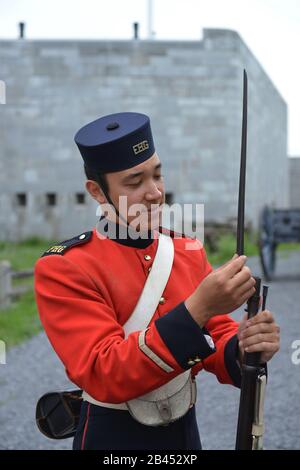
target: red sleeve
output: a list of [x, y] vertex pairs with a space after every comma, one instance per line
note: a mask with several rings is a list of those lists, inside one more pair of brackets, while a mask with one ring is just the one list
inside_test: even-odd
[[167, 372], [162, 369], [140, 350], [138, 344], [138, 331], [131, 334], [124, 340], [124, 330], [117, 320], [116, 314], [113, 309], [103, 297], [87, 273], [65, 257], [57, 255], [53, 255], [39, 259], [35, 267], [35, 288], [37, 304], [41, 320], [51, 344], [63, 363], [70, 380], [83, 389], [97, 400], [112, 403], [120, 403], [144, 394], [164, 384], [183, 371], [159, 335], [154, 322], [150, 326], [146, 336], [147, 346], [172, 368], [172, 372]]

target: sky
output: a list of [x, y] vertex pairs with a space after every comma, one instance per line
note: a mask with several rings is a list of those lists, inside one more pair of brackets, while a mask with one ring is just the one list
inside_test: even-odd
[[[168, 39], [197, 40], [201, 38], [203, 28], [228, 28], [238, 32], [259, 61], [288, 105], [288, 120], [289, 124], [288, 147], [288, 154], [300, 156], [300, 62], [299, 58], [300, 36], [300, 0], [152, 0], [152, 29], [154, 39]], [[121, 39], [130, 39], [133, 35], [133, 22], [140, 22], [140, 39], [149, 37], [149, 0], [0, 0], [0, 39], [15, 39], [18, 35], [18, 23], [23, 20], [26, 24], [25, 36], [29, 39], [104, 39], [108, 38]]]

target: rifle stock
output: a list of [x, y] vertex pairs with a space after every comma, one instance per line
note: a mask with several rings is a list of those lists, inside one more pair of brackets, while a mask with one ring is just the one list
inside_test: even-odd
[[[241, 373], [242, 373], [242, 378], [239, 411], [236, 440], [236, 450], [254, 450], [262, 449], [263, 425], [263, 407], [266, 379], [265, 369], [260, 363], [260, 353], [249, 353], [245, 352]], [[257, 314], [259, 309], [261, 278], [255, 277], [256, 282], [254, 295], [247, 301], [248, 319]]]

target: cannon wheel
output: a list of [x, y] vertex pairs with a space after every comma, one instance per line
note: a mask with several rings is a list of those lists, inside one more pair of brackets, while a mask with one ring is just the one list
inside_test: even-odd
[[276, 263], [276, 249], [277, 245], [274, 239], [274, 234], [272, 216], [272, 212], [269, 208], [265, 207], [262, 212], [260, 219], [259, 236], [259, 251], [262, 269], [264, 276], [267, 281], [271, 281], [274, 276]]

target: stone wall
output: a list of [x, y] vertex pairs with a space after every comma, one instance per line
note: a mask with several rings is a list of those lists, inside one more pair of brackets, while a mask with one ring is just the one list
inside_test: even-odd
[[298, 158], [289, 158], [290, 178], [290, 207], [292, 208], [296, 208], [300, 209], [300, 157], [296, 157]]
[[196, 202], [205, 204], [205, 220], [225, 221], [236, 216], [240, 150], [243, 67], [247, 69], [249, 81], [249, 129], [248, 136], [247, 219], [256, 225], [260, 208], [266, 203], [285, 208], [288, 202], [287, 115], [286, 104], [260, 65], [235, 31], [206, 29], [200, 41], [155, 41], [137, 40], [125, 41], [33, 40], [0, 41], [0, 78], [6, 82], [6, 104], [0, 106], [0, 238], [5, 239], [21, 239], [33, 235], [63, 240], [92, 227], [96, 221], [95, 204], [88, 195], [83, 202], [84, 182], [81, 158], [72, 138], [79, 127], [102, 115], [122, 111], [136, 111], [148, 114], [151, 118], [157, 151], [163, 163], [167, 192], [172, 193], [174, 202]]

